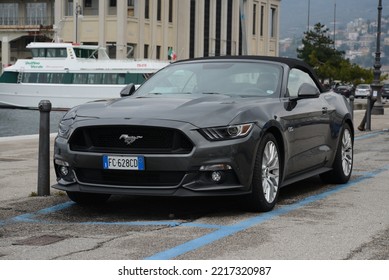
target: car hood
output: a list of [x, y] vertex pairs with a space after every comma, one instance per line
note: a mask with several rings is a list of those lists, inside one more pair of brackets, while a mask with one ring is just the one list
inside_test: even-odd
[[255, 119], [252, 111], [261, 111], [252, 109], [262, 103], [264, 104], [270, 102], [270, 98], [251, 98], [231, 97], [224, 95], [195, 95], [181, 95], [172, 97], [158, 96], [135, 97], [135, 96], [108, 101], [93, 102], [82, 105], [78, 107], [76, 113], [78, 117], [107, 118], [136, 119], [154, 119], [175, 121], [186, 122], [198, 127], [206, 127], [211, 126], [226, 125], [230, 123], [239, 116], [244, 115], [245, 121], [249, 122]]

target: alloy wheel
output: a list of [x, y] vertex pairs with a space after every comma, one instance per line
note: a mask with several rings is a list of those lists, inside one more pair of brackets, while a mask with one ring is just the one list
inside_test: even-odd
[[265, 199], [268, 203], [272, 203], [275, 199], [277, 195], [279, 184], [279, 157], [278, 153], [277, 148], [274, 142], [270, 141], [266, 144], [264, 151], [262, 159], [262, 186]]

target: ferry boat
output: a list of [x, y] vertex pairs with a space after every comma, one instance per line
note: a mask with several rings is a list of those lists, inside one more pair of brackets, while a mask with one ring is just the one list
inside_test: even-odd
[[40, 100], [49, 100], [54, 110], [66, 110], [77, 105], [91, 101], [105, 99], [119, 98], [121, 90], [128, 84], [132, 83], [139, 86], [151, 75], [168, 64], [170, 62], [146, 60], [123, 60], [109, 59], [105, 49], [95, 45], [84, 45], [68, 43], [40, 42], [35, 42], [27, 45], [32, 55], [32, 59], [18, 59], [14, 65], [5, 68], [0, 77], [0, 107], [11, 107], [37, 109]]

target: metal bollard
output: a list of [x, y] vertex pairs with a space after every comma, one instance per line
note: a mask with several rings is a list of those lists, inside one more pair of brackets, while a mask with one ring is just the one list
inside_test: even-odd
[[38, 167], [38, 187], [37, 185], [38, 192], [38, 196], [46, 196], [50, 195], [50, 141], [50, 136], [49, 138], [50, 130], [50, 113], [52, 106], [51, 102], [48, 100], [41, 100], [38, 106], [40, 113], [39, 136], [39, 144]]

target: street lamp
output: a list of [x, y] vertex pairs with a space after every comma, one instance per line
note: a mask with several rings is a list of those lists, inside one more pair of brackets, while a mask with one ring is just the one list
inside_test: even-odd
[[75, 43], [78, 43], [78, 19], [79, 15], [82, 15], [82, 8], [80, 4], [78, 2], [75, 7], [75, 17], [76, 15], [75, 20]]
[[381, 74], [380, 67], [381, 69], [380, 54], [381, 54], [380, 49], [381, 27], [382, 5], [382, 0], [379, 0], [378, 7], [378, 15], [377, 32], [376, 51], [375, 55], [374, 72], [373, 70], [374, 75], [374, 79], [372, 84], [371, 85], [373, 98], [376, 98], [376, 102], [374, 102], [374, 105], [372, 109], [371, 114], [376, 115], [383, 115], [384, 113], [384, 108], [381, 99], [381, 93], [382, 85], [380, 79]]

